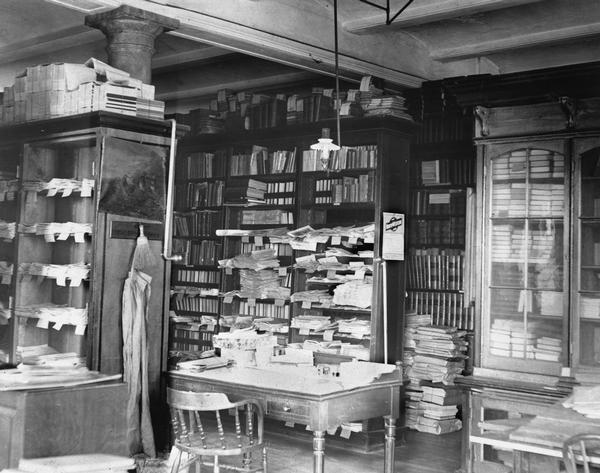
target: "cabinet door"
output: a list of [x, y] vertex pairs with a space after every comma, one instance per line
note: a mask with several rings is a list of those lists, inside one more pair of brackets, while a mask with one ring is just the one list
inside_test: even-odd
[[540, 142], [528, 144], [493, 144], [486, 147], [483, 248], [484, 254], [482, 350], [482, 363], [484, 367], [543, 373], [558, 373], [559, 366], [567, 361], [568, 353], [566, 336], [567, 308], [564, 249], [568, 248], [568, 219], [565, 215], [568, 204], [565, 146], [562, 141]]
[[575, 238], [573, 248], [575, 265], [572, 274], [573, 325], [573, 364], [581, 368], [600, 368], [600, 138], [577, 140], [574, 147], [575, 154], [574, 211], [573, 229]]

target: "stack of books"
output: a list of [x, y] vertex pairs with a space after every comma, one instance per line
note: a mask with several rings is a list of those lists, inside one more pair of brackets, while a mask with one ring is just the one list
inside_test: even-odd
[[251, 178], [246, 178], [244, 179], [237, 179], [229, 184], [225, 187], [224, 196], [225, 204], [245, 205], [252, 204], [265, 204], [265, 194], [267, 190], [267, 183]]
[[422, 413], [418, 418], [415, 427], [416, 430], [430, 433], [438, 435], [459, 430], [462, 426], [461, 420], [457, 418], [458, 410], [458, 404], [460, 404], [460, 389], [455, 386], [446, 386], [435, 383], [423, 382], [421, 387], [423, 393], [422, 398], [419, 403], [419, 408]]
[[390, 116], [412, 121], [412, 117], [407, 112], [407, 108], [405, 105], [405, 98], [398, 95], [388, 96], [371, 98], [368, 104], [364, 108], [365, 116]]

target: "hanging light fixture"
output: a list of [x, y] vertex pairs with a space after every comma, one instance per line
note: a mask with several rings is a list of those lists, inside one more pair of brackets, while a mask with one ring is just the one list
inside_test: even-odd
[[330, 137], [330, 128], [322, 128], [322, 137], [318, 139], [317, 143], [311, 145], [311, 149], [318, 151], [319, 160], [324, 170], [328, 170], [331, 153], [340, 149], [341, 142], [340, 119], [340, 112], [341, 104], [339, 88], [339, 76], [338, 23], [338, 7], [337, 0], [334, 0], [334, 52], [335, 66], [334, 70], [335, 78], [335, 90], [334, 105], [336, 113], [336, 127], [337, 143], [336, 145]]

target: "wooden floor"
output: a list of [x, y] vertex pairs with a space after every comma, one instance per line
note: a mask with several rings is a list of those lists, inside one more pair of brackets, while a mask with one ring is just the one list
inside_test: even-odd
[[[409, 431], [404, 442], [396, 447], [395, 473], [453, 473], [460, 468], [461, 432], [457, 432], [438, 436], [413, 431]], [[268, 463], [269, 473], [312, 473], [312, 445], [310, 441], [292, 439], [286, 436], [270, 434], [267, 432], [266, 437], [268, 449]], [[326, 444], [325, 450], [326, 454], [325, 469], [326, 473], [366, 473], [383, 471], [383, 451], [366, 454], [356, 453], [340, 448]], [[164, 461], [148, 461], [141, 471], [145, 473], [162, 473], [167, 471]]]

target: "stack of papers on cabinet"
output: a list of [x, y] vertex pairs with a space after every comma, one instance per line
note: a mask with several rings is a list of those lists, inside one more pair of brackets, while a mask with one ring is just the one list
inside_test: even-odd
[[589, 418], [600, 419], [600, 385], [596, 385], [594, 386], [574, 386], [572, 395], [562, 402], [564, 407], [570, 408]]
[[369, 278], [364, 280], [354, 280], [337, 286], [334, 290], [333, 303], [337, 305], [352, 306], [365, 309], [371, 306], [373, 291], [372, 281]]

